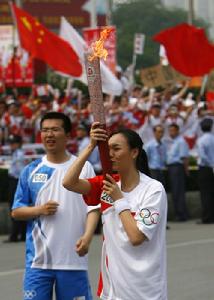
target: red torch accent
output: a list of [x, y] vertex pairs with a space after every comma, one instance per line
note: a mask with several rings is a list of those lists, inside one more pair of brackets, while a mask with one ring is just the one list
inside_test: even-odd
[[[101, 126], [106, 129], [105, 111], [103, 101], [102, 86], [100, 68], [100, 61], [99, 57], [93, 57], [93, 59], [90, 59], [91, 55], [88, 53], [86, 53], [85, 56], [86, 74], [87, 72], [88, 86], [89, 92], [92, 111], [93, 116], [95, 122], [100, 122]], [[98, 141], [98, 145], [100, 156], [100, 158], [103, 172], [104, 176], [106, 173], [111, 174], [112, 170], [111, 160], [110, 160], [108, 144], [107, 142], [101, 142], [103, 141], [99, 142]]]

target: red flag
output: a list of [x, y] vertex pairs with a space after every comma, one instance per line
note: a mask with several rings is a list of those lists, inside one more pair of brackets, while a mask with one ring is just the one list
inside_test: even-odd
[[78, 56], [71, 46], [65, 41], [47, 29], [37, 20], [27, 13], [13, 4], [12, 5], [13, 11], [15, 16], [20, 39], [21, 46], [33, 56], [31, 57], [37, 58], [43, 61], [56, 70], [72, 76], [80, 76], [82, 72], [82, 66], [79, 60]]
[[202, 76], [208, 73], [214, 66], [214, 46], [209, 42], [203, 29], [199, 28], [183, 23], [177, 26], [162, 31], [153, 37], [153, 39], [161, 44], [165, 46], [167, 57], [170, 63], [176, 70], [185, 75], [190, 77], [197, 76]]
[[208, 110], [210, 110], [214, 111], [214, 92], [212, 91], [207, 91], [206, 94], [206, 102]]

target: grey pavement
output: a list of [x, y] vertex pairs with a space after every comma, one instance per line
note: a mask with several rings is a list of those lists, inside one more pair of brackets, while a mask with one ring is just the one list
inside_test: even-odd
[[[171, 229], [167, 231], [168, 272], [168, 300], [214, 300], [214, 225], [196, 225], [194, 221], [183, 223], [169, 223]], [[2, 242], [6, 237], [0, 235], [0, 300], [22, 300], [22, 294], [21, 290], [24, 264], [24, 243], [13, 243], [6, 244]], [[96, 289], [99, 273], [99, 265], [101, 249], [102, 239], [101, 235], [95, 235], [90, 249], [89, 260], [89, 270], [94, 296], [96, 293]], [[95, 295], [94, 300], [98, 299]], [[129, 299], [132, 300], [141, 300], [139, 299]]]

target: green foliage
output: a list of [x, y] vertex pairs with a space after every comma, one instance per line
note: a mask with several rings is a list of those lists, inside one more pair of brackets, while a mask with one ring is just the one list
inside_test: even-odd
[[66, 90], [67, 82], [67, 78], [60, 75], [53, 71], [52, 69], [48, 68], [47, 73], [47, 82], [55, 88], [60, 89], [58, 90], [63, 91], [65, 88]]
[[78, 80], [75, 80], [73, 84], [74, 89], [75, 88], [79, 88], [77, 89], [81, 90], [84, 95], [88, 95], [88, 88], [85, 84]]
[[[67, 88], [68, 78], [60, 75], [53, 71], [52, 69], [48, 68], [47, 74], [46, 81], [55, 88], [59, 89], [61, 92], [65, 90]], [[86, 95], [88, 94], [88, 90], [87, 86], [80, 81], [75, 79], [72, 85], [73, 88], [77, 88], [81, 90], [82, 91], [84, 95]]]
[[[125, 68], [132, 62], [134, 33], [143, 33], [146, 35], [145, 46], [143, 55], [138, 55], [137, 59], [136, 68], [139, 69], [155, 65], [159, 62], [159, 44], [153, 41], [152, 37], [160, 31], [187, 21], [187, 12], [180, 9], [171, 9], [165, 7], [157, 0], [130, 0], [125, 3], [118, 5], [113, 14], [113, 24], [116, 25], [117, 29], [118, 64]], [[195, 20], [193, 24], [207, 29], [208, 25], [202, 20]]]

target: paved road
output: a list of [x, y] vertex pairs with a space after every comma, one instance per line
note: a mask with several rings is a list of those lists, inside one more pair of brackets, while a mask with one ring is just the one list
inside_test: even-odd
[[[214, 225], [197, 225], [192, 221], [185, 223], [169, 223], [171, 229], [167, 231], [168, 265], [168, 300], [214, 300]], [[0, 236], [0, 300], [21, 300], [21, 290], [24, 262], [24, 243], [12, 244], [6, 244], [2, 243], [4, 236]], [[101, 244], [101, 235], [96, 235], [91, 246], [89, 260], [89, 269], [93, 291], [95, 293], [99, 269], [99, 264]]]

